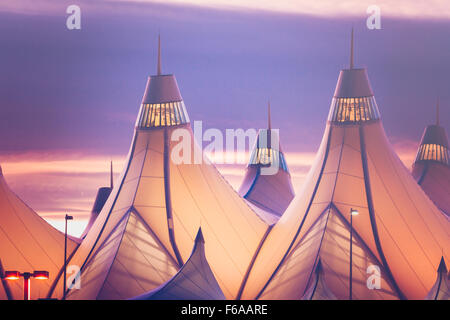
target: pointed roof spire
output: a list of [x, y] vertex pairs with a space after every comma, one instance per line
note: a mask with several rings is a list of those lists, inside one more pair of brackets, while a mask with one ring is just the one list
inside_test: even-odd
[[158, 53], [157, 70], [157, 74], [158, 76], [162, 74], [161, 65], [161, 43], [160, 34], [158, 34]]
[[201, 227], [200, 227], [197, 234], [195, 239], [195, 243], [200, 243], [198, 242], [204, 243], [205, 243], [205, 242], [202, 232]]
[[271, 130], [271, 118], [270, 99], [268, 101], [268, 130]]
[[439, 97], [437, 98], [436, 113], [436, 125], [438, 126], [440, 125], [439, 118]]
[[442, 255], [441, 260], [437, 271], [439, 272], [437, 273], [444, 273], [442, 274], [447, 275], [447, 269], [444, 258]]
[[354, 29], [352, 26], [351, 37], [351, 44], [350, 61], [350, 69], [353, 69], [354, 67]]
[[113, 189], [113, 163], [111, 159], [110, 166], [110, 188]]
[[450, 300], [450, 281], [449, 283], [450, 278], [447, 273], [448, 272], [445, 264], [444, 257], [442, 256], [437, 272], [437, 277], [435, 283], [425, 298], [425, 300]]

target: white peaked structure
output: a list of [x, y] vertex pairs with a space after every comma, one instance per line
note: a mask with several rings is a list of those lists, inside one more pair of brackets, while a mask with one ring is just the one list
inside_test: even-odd
[[[210, 267], [225, 296], [229, 298], [235, 298], [263, 237], [268, 232], [268, 225], [251, 210], [247, 204], [224, 179], [213, 165], [205, 159], [194, 159], [196, 154], [203, 154], [195, 143], [187, 112], [174, 75], [162, 75], [159, 48], [158, 75], [149, 77], [136, 123], [134, 135], [125, 167], [120, 178], [95, 222], [70, 263], [81, 267], [81, 289], [68, 291], [67, 299], [129, 299], [153, 290], [171, 279], [189, 258], [200, 226], [205, 240], [205, 254]], [[58, 297], [63, 289], [60, 280], [58, 286], [48, 295]], [[181, 154], [184, 162], [177, 161]]]
[[[44, 270], [49, 272], [49, 280], [43, 280], [31, 279], [31, 299], [45, 298], [46, 294], [55, 280], [62, 271], [62, 267], [64, 263], [64, 235], [50, 225], [29, 207], [10, 190], [0, 169], [0, 274], [7, 271], [32, 272], [38, 270]], [[0, 300], [10, 299], [23, 300], [23, 280], [10, 281], [3, 279], [0, 283]], [[78, 244], [69, 238], [68, 243], [68, 255], [70, 256]]]
[[[243, 181], [239, 190], [239, 194], [252, 204], [258, 208], [257, 211], [263, 210], [271, 214], [269, 215], [261, 213], [268, 221], [272, 220], [265, 217], [275, 215], [275, 220], [284, 213], [289, 204], [294, 197], [294, 193], [291, 181], [291, 178], [285, 158], [280, 145], [277, 131], [271, 130], [270, 105], [269, 101], [268, 110], [268, 129], [260, 130], [247, 167]], [[260, 169], [272, 166], [277, 169], [271, 174], [266, 174]], [[278, 139], [276, 146], [271, 144], [274, 139]]]
[[97, 193], [92, 210], [91, 211], [90, 218], [86, 227], [82, 234], [81, 239], [84, 239], [94, 223], [100, 213], [110, 194], [113, 188], [113, 167], [112, 162], [111, 160], [110, 169], [110, 187], [102, 187], [98, 189]]
[[[323, 269], [323, 284], [339, 299], [349, 299], [352, 291], [352, 299], [423, 299], [434, 284], [436, 263], [443, 255], [446, 260], [450, 259], [450, 224], [419, 187], [392, 148], [385, 134], [376, 102], [365, 69], [351, 68], [340, 71], [323, 139], [314, 163], [309, 173], [303, 188], [277, 223], [270, 231], [259, 251], [240, 297], [244, 299], [301, 299], [307, 292], [315, 278], [314, 272], [320, 259]], [[351, 209], [360, 213], [351, 219]], [[353, 57], [353, 38], [352, 34], [352, 53]]]
[[450, 275], [447, 270], [444, 259], [442, 258], [439, 265], [437, 272], [437, 277], [435, 283], [428, 294], [425, 299], [428, 300], [450, 300]]
[[444, 128], [439, 123], [439, 101], [437, 104], [437, 117], [436, 124], [427, 126], [423, 134], [413, 167], [412, 173], [417, 182], [436, 205], [446, 216], [450, 218], [450, 161], [448, 139]]
[[196, 237], [194, 246], [191, 255], [187, 261], [174, 277], [158, 288], [135, 298], [135, 300], [224, 300], [225, 298], [208, 264], [205, 254], [204, 246], [205, 242], [200, 228]]

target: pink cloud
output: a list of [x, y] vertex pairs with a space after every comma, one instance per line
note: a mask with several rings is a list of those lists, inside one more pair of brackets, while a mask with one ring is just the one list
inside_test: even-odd
[[[256, 10], [289, 14], [297, 14], [324, 17], [367, 17], [366, 9], [373, 4], [380, 6], [383, 17], [390, 17], [414, 19], [450, 19], [450, 6], [448, 0], [363, 0], [279, 0], [275, 1], [271, 0], [119, 0], [87, 1], [79, 0], [77, 4], [89, 10], [97, 9], [103, 11], [118, 10], [116, 6], [121, 4], [120, 11], [128, 9], [132, 13], [142, 13], [142, 4], [167, 4], [187, 6], [195, 6], [223, 10], [236, 10], [241, 11]], [[69, 4], [65, 2], [50, 0], [3, 0], [0, 4], [0, 11], [30, 14], [50, 13], [55, 14], [65, 14], [65, 9]], [[141, 8], [136, 10], [135, 4], [139, 4]]]

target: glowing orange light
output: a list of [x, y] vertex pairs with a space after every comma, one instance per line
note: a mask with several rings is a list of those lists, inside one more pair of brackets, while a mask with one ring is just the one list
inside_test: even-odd
[[17, 271], [5, 271], [4, 276], [5, 279], [10, 280], [18, 280], [20, 277], [20, 273]]
[[46, 280], [49, 279], [49, 272], [47, 271], [34, 271], [33, 276], [36, 279], [42, 280]]

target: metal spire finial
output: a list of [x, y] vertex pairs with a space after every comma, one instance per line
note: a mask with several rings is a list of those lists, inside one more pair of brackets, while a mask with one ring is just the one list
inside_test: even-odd
[[158, 34], [158, 54], [157, 71], [157, 75], [161, 75], [162, 74], [161, 61], [161, 45], [160, 34]]
[[110, 166], [110, 186], [112, 190], [113, 188], [113, 163], [111, 159]]
[[351, 45], [350, 62], [350, 69], [353, 69], [354, 67], [354, 30], [352, 26], [351, 37]]
[[436, 111], [436, 125], [438, 126], [440, 125], [439, 116], [440, 116], [439, 111], [439, 96], [437, 100]]
[[271, 130], [271, 111], [270, 98], [268, 101], [268, 130]]

